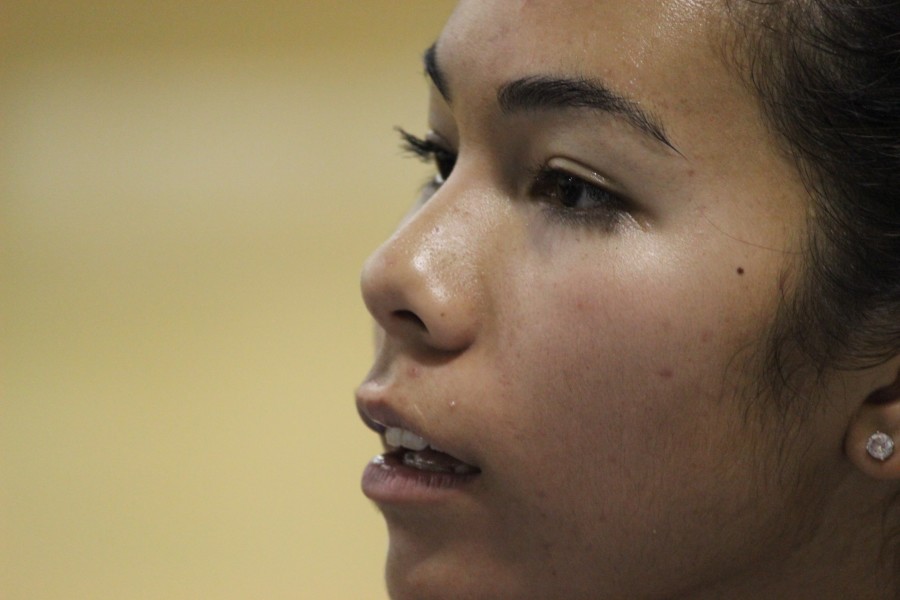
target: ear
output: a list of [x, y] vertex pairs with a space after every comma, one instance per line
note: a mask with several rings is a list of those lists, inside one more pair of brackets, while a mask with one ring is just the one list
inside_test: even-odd
[[[895, 378], [892, 383], [871, 393], [848, 424], [844, 451], [853, 464], [865, 474], [875, 479], [900, 480], [900, 372], [894, 367]], [[894, 445], [893, 452], [882, 460], [878, 449], [884, 447], [883, 441]]]

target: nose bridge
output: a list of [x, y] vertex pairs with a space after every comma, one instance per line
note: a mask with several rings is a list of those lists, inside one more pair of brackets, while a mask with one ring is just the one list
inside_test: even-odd
[[481, 306], [484, 296], [480, 275], [486, 225], [465, 196], [451, 194], [448, 183], [402, 224], [399, 228], [367, 261], [362, 273], [362, 290], [367, 307], [389, 336], [414, 339], [440, 351], [461, 351], [474, 341], [483, 311]]

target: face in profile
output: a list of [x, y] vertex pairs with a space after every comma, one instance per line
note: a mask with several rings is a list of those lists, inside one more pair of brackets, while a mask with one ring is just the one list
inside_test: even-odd
[[762, 355], [792, 275], [800, 270], [808, 201], [795, 169], [783, 156], [764, 123], [756, 100], [721, 50], [722, 11], [717, 2], [598, 0], [463, 0], [426, 57], [430, 94], [427, 129], [407, 135], [406, 144], [435, 163], [435, 179], [397, 230], [368, 260], [362, 276], [363, 297], [378, 326], [376, 363], [357, 393], [362, 418], [384, 438], [386, 452], [367, 467], [362, 487], [387, 519], [390, 541], [387, 569], [388, 588], [395, 598], [667, 598], [732, 584], [785, 559], [785, 548], [802, 544], [810, 491], [794, 482], [826, 465], [840, 445], [843, 428], [826, 414], [812, 416], [801, 462], [785, 456], [783, 442], [747, 409], [767, 402]]

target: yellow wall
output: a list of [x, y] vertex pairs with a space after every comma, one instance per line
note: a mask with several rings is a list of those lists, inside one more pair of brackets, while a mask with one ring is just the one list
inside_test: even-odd
[[450, 0], [133, 1], [5, 1], [0, 8], [0, 599], [384, 599], [381, 571], [386, 538], [382, 521], [358, 490], [362, 467], [379, 446], [356, 417], [352, 391], [369, 366], [371, 326], [358, 294], [358, 270], [366, 254], [391, 230], [426, 175], [426, 168], [401, 158], [392, 125], [423, 132], [425, 90], [419, 59], [452, 7]]

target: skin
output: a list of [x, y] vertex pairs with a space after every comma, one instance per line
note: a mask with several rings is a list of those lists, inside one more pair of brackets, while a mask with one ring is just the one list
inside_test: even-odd
[[[389, 528], [388, 587], [393, 598], [878, 598], [890, 594], [878, 554], [884, 540], [876, 501], [890, 491], [855, 463], [868, 465], [857, 440], [881, 417], [868, 410], [865, 399], [894, 382], [898, 364], [831, 376], [814, 389], [818, 407], [798, 426], [765, 407], [776, 404], [761, 384], [766, 339], [795, 274], [801, 271], [809, 202], [795, 168], [780, 154], [749, 91], [718, 50], [721, 18], [717, 2], [651, 1], [470, 0], [461, 2], [438, 40], [436, 53], [449, 101], [432, 85], [428, 125], [436, 141], [460, 156], [449, 178], [425, 197], [363, 268], [363, 296], [379, 327], [377, 360], [358, 393], [361, 405], [382, 403], [483, 471], [473, 484], [446, 502], [381, 506]], [[620, 116], [586, 108], [503, 113], [496, 94], [505, 83], [528, 76], [580, 77], [603, 82], [661, 121], [673, 150]], [[627, 209], [589, 203], [581, 212], [565, 208], [552, 196], [533, 193], [533, 167], [547, 163], [627, 196]], [[854, 439], [849, 459], [844, 441]]]

